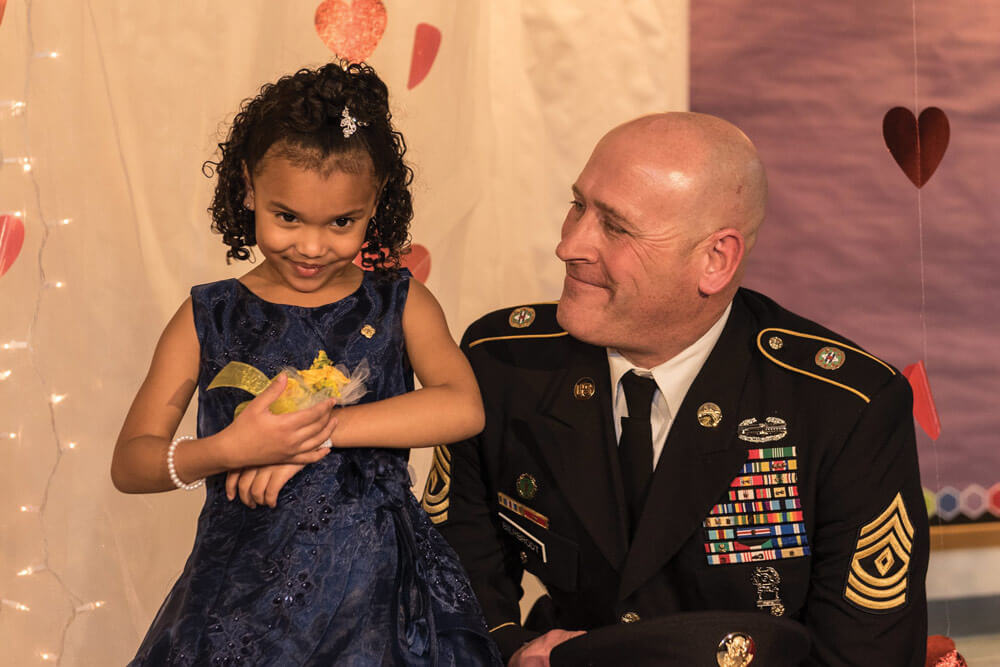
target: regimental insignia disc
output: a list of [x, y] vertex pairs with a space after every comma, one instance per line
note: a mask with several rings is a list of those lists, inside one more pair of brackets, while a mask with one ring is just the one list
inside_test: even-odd
[[534, 308], [523, 306], [514, 309], [511, 313], [508, 320], [511, 327], [520, 329], [525, 328], [531, 325], [535, 319], [536, 315]]
[[845, 359], [845, 353], [837, 347], [827, 347], [820, 348], [815, 357], [815, 361], [816, 365], [825, 370], [836, 370], [843, 366]]
[[706, 402], [699, 407], [697, 413], [697, 419], [700, 425], [707, 428], [715, 428], [722, 422], [722, 412], [720, 407], [716, 404], [712, 402]]
[[753, 661], [756, 650], [755, 643], [750, 635], [742, 632], [733, 632], [726, 635], [719, 643], [716, 656], [719, 667], [745, 667]]
[[524, 499], [528, 500], [532, 499], [537, 495], [538, 489], [538, 484], [535, 478], [531, 474], [523, 473], [518, 476], [516, 483], [516, 489], [519, 496]]
[[586, 400], [592, 398], [596, 392], [596, 386], [593, 380], [588, 377], [583, 377], [576, 381], [573, 388], [574, 397], [578, 400]]
[[774, 350], [778, 350], [782, 348], [784, 343], [783, 339], [777, 336], [771, 336], [768, 341], [769, 347]]

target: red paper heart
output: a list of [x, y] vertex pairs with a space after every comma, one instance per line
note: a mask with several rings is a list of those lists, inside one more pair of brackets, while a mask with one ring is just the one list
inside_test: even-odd
[[24, 235], [23, 221], [18, 217], [11, 215], [0, 215], [0, 278], [4, 275], [17, 258], [23, 245]]
[[[419, 244], [411, 244], [409, 252], [401, 256], [401, 267], [408, 268], [419, 281], [425, 282], [429, 276], [431, 268], [431, 259], [430, 254], [426, 247]], [[356, 265], [362, 268], [362, 255], [360, 252], [352, 262]]]
[[407, 89], [411, 89], [423, 81], [431, 69], [439, 49], [441, 40], [441, 33], [439, 29], [427, 23], [419, 23], [416, 28]]
[[325, 0], [316, 9], [314, 20], [316, 31], [323, 43], [338, 56], [352, 62], [361, 62], [371, 55], [383, 35], [387, 21], [386, 9], [380, 0]]
[[2, 25], [3, 18], [5, 10], [5, 8], [7, 0], [0, 0], [0, 25]]
[[886, 113], [883, 120], [883, 136], [890, 153], [906, 175], [919, 189], [930, 179], [945, 154], [949, 142], [950, 130], [948, 118], [942, 110], [936, 107], [930, 107], [923, 110], [917, 120], [910, 110], [902, 107], [894, 107]]
[[909, 380], [913, 394], [913, 414], [919, 424], [932, 440], [937, 440], [941, 433], [941, 426], [936, 407], [930, 388], [925, 366], [922, 360], [906, 367], [903, 372], [904, 376]]

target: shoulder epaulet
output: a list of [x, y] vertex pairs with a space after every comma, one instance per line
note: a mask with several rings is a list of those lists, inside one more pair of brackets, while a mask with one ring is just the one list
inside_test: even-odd
[[560, 327], [556, 319], [557, 302], [545, 302], [518, 306], [501, 309], [488, 314], [471, 325], [466, 333], [465, 339], [469, 348], [493, 341], [510, 340], [523, 340], [556, 338], [568, 335], [566, 331]]
[[792, 371], [835, 386], [854, 394], [869, 403], [872, 395], [892, 376], [897, 374], [896, 370], [890, 365], [865, 351], [845, 342], [810, 334], [779, 328], [765, 328], [758, 333], [756, 340], [757, 348], [764, 357], [779, 366]]

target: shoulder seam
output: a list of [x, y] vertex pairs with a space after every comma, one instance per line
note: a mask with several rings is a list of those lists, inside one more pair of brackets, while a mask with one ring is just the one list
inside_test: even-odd
[[568, 336], [568, 332], [563, 331], [561, 332], [546, 334], [535, 334], [513, 335], [487, 337], [475, 340], [467, 345], [470, 349], [482, 343], [501, 340], [526, 339], [557, 338], [556, 337]]
[[788, 334], [802, 338], [806, 338], [820, 341], [848, 349], [871, 359], [886, 368], [892, 375], [896, 375], [896, 371], [882, 360], [858, 348], [836, 340], [781, 328], [764, 328], [759, 332], [756, 341], [757, 349], [768, 359], [777, 365], [792, 371], [832, 385], [848, 391], [858, 396], [866, 403], [871, 403], [871, 397], [849, 386], [780, 361], [768, 352], [762, 344], [762, 339], [765, 334], [771, 332]]

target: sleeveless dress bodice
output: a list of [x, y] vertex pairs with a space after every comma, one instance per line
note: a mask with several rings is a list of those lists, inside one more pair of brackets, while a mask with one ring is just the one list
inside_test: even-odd
[[[206, 479], [206, 499], [200, 515], [193, 550], [180, 577], [162, 605], [132, 665], [500, 665], [467, 578], [452, 550], [431, 524], [411, 492], [406, 449], [340, 448], [296, 474], [280, 492], [276, 508], [251, 508], [225, 497], [225, 473]], [[191, 291], [195, 325], [201, 349], [198, 389], [198, 437], [211, 436], [231, 424], [237, 406], [254, 397], [242, 388], [207, 386], [230, 361], [251, 365], [271, 379], [284, 368], [307, 369], [320, 350], [352, 372], [364, 361], [370, 370], [362, 403], [384, 399], [413, 390], [413, 375], [402, 335], [402, 315], [409, 287], [409, 271], [385, 274], [366, 272], [358, 289], [341, 300], [314, 308], [273, 303], [260, 298], [236, 279], [196, 286]]]

